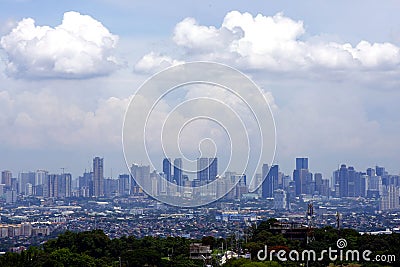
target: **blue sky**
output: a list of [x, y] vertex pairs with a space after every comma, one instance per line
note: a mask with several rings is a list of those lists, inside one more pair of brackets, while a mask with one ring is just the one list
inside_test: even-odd
[[260, 13], [267, 15], [273, 15], [280, 12], [296, 20], [302, 20], [306, 22], [307, 30], [310, 34], [316, 35], [323, 34], [331, 34], [352, 42], [357, 42], [362, 39], [378, 42], [388, 41], [393, 42], [399, 42], [397, 35], [399, 30], [398, 12], [400, 7], [397, 1], [387, 1], [383, 4], [378, 4], [374, 1], [337, 1], [333, 2], [327, 1], [303, 1], [296, 3], [289, 1], [253, 1], [249, 3], [241, 1], [171, 1], [167, 4], [163, 1], [83, 1], [35, 1], [23, 0], [19, 1], [7, 0], [1, 0], [2, 8], [0, 12], [2, 24], [9, 20], [17, 21], [25, 17], [33, 17], [39, 25], [57, 25], [60, 20], [60, 15], [67, 11], [76, 11], [90, 15], [99, 20], [112, 29], [116, 34], [127, 36], [169, 36], [176, 23], [186, 17], [196, 17], [202, 24], [211, 25], [218, 24], [227, 12], [234, 10], [255, 14]]
[[[64, 166], [76, 176], [90, 167], [92, 156], [105, 156], [106, 176], [125, 172], [120, 137], [124, 112], [131, 96], [146, 79], [163, 67], [182, 62], [201, 60], [210, 60], [230, 65], [250, 76], [268, 95], [277, 126], [277, 151], [275, 160], [286, 174], [291, 174], [296, 156], [309, 156], [312, 172], [322, 172], [327, 179], [338, 164], [346, 163], [360, 170], [377, 164], [386, 166], [391, 173], [400, 173], [400, 144], [397, 137], [400, 133], [399, 81], [400, 5], [397, 1], [378, 2], [374, 1], [263, 1], [167, 1], [30, 1], [0, 0], [0, 34], [3, 40], [0, 49], [0, 126], [3, 130], [0, 136], [0, 169], [11, 169], [15, 176], [20, 171], [44, 169], [57, 173]], [[27, 35], [23, 31], [19, 36], [9, 34], [25, 18], [32, 18], [37, 26], [53, 28], [61, 25], [64, 13], [75, 10], [70, 27], [79, 30], [82, 25], [93, 27], [98, 22], [102, 24], [101, 31], [93, 40], [85, 39], [60, 49], [61, 44], [75, 40], [74, 34], [49, 36], [28, 49], [15, 50]], [[246, 18], [255, 20], [259, 13], [259, 22], [247, 25]], [[261, 23], [269, 20], [277, 22], [269, 28]], [[88, 58], [72, 54], [80, 51], [89, 54]], [[84, 22], [83, 15], [90, 15], [90, 20]], [[98, 41], [95, 48], [89, 45], [94, 40]], [[252, 38], [243, 38], [255, 30]]]

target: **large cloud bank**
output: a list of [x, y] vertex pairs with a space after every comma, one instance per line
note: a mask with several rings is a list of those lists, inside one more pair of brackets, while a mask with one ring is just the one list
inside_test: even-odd
[[398, 67], [400, 60], [400, 48], [390, 43], [371, 43], [367, 41], [361, 41], [355, 45], [348, 43], [341, 43], [324, 40], [318, 36], [308, 36], [302, 21], [296, 21], [279, 13], [273, 16], [266, 16], [259, 14], [254, 16], [249, 13], [241, 13], [237, 11], [233, 11], [226, 14], [220, 27], [200, 25], [194, 18], [187, 18], [178, 23], [174, 29], [173, 40], [177, 45], [185, 51], [185, 56], [197, 60], [209, 60], [222, 61], [246, 69], [266, 69], [274, 71], [285, 71], [318, 69], [349, 70], [356, 69], [360, 70], [367, 69], [385, 69]]
[[34, 92], [24, 92], [15, 95], [11, 95], [6, 91], [0, 91], [0, 125], [4, 125], [0, 135], [0, 143], [19, 148], [43, 148], [65, 146], [70, 148], [95, 147], [99, 145], [109, 147], [119, 147], [121, 140], [121, 135], [120, 131], [123, 119], [124, 112], [129, 102], [129, 98], [123, 98], [111, 97], [99, 100], [93, 110], [87, 110], [74, 104], [66, 103], [64, 99], [48, 91]]
[[113, 52], [118, 40], [117, 36], [112, 34], [98, 21], [87, 15], [82, 15], [77, 12], [66, 12], [61, 24], [53, 28], [48, 26], [36, 26], [34, 20], [30, 18], [23, 19], [18, 24], [8, 35], [2, 37], [0, 43], [8, 56], [7, 71], [9, 75], [20, 78], [80, 78], [105, 75], [114, 70], [118, 65], [114, 56]]

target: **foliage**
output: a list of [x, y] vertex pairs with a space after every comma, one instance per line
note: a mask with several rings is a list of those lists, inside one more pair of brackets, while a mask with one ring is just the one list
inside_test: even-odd
[[[225, 240], [207, 236], [197, 241], [179, 237], [169, 237], [165, 238], [149, 237], [138, 239], [132, 236], [111, 239], [101, 230], [74, 233], [67, 230], [56, 238], [48, 241], [40, 247], [32, 246], [20, 253], [6, 253], [0, 257], [0, 266], [11, 267], [25, 266], [29, 267], [50, 266], [81, 266], [86, 267], [119, 266], [128, 267], [151, 266], [164, 267], [168, 266], [183, 267], [190, 267], [203, 266], [203, 260], [189, 260], [189, 245], [193, 242], [201, 242], [205, 245], [209, 245], [214, 251], [214, 264], [218, 261], [217, 255], [223, 243], [227, 244], [236, 243], [234, 235]], [[247, 230], [249, 238], [247, 244], [241, 239], [242, 249], [251, 253], [253, 259], [231, 259], [223, 266], [228, 267], [253, 267], [298, 266], [299, 262], [281, 262], [274, 256], [273, 261], [258, 261], [257, 256], [258, 251], [263, 250], [267, 244], [268, 249], [283, 250], [289, 251], [294, 250], [300, 251], [313, 249], [318, 253], [325, 249], [332, 248], [337, 249], [337, 239], [342, 238], [347, 241], [346, 249], [363, 251], [368, 250], [372, 251], [370, 258], [374, 258], [377, 255], [394, 255], [397, 261], [380, 265], [376, 262], [349, 262], [337, 260], [333, 262], [328, 259], [318, 262], [310, 262], [308, 266], [400, 266], [400, 234], [380, 235], [360, 235], [357, 231], [349, 229], [343, 229], [338, 232], [335, 228], [327, 227], [313, 230], [315, 240], [307, 245], [305, 241], [287, 239], [282, 232], [271, 231], [271, 226], [277, 222], [274, 218], [260, 223], [257, 227], [252, 227]]]

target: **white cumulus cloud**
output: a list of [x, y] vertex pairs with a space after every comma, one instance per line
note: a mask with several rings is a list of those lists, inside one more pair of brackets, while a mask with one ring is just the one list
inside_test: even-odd
[[8, 56], [7, 71], [9, 75], [20, 78], [80, 78], [105, 75], [114, 70], [118, 65], [115, 57], [113, 53], [118, 41], [118, 36], [111, 34], [107, 28], [100, 22], [87, 15], [81, 15], [79, 12], [65, 12], [62, 23], [54, 28], [47, 26], [37, 26], [32, 18], [26, 18], [20, 21], [14, 29], [9, 34], [2, 37], [0, 43]]
[[135, 70], [141, 72], [148, 73], [160, 71], [168, 67], [184, 63], [184, 61], [182, 61], [176, 60], [168, 56], [162, 55], [158, 53], [152, 52], [150, 52], [142, 57], [139, 61], [135, 66]]
[[372, 43], [363, 40], [354, 46], [348, 43], [343, 43], [323, 41], [315, 42], [313, 36], [309, 39], [302, 21], [296, 21], [279, 13], [273, 16], [265, 16], [261, 14], [254, 16], [249, 13], [241, 13], [237, 11], [227, 13], [220, 27], [200, 25], [194, 18], [187, 18], [178, 23], [175, 27], [173, 39], [178, 46], [184, 48], [187, 56], [203, 60], [216, 60], [225, 62], [249, 69], [265, 69], [281, 71], [317, 68], [336, 69], [377, 69], [396, 68], [400, 63], [400, 47], [390, 43]]

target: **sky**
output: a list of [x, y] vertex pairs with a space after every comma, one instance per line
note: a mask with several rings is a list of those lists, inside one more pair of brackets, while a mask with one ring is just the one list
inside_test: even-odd
[[[64, 168], [76, 177], [91, 168], [93, 156], [104, 157], [106, 177], [127, 173], [122, 146], [122, 131], [124, 116], [131, 99], [145, 81], [164, 68], [192, 61], [210, 61], [228, 65], [247, 75], [262, 91], [270, 106], [276, 127], [276, 148], [274, 162], [287, 174], [292, 174], [296, 157], [308, 157], [311, 172], [322, 172], [327, 179], [339, 165], [344, 163], [361, 170], [377, 165], [385, 166], [390, 173], [400, 173], [400, 104], [400, 22], [398, 1], [295, 1], [167, 1], [127, 1], [123, 0], [73, 1], [60, 1], [0, 0], [0, 170], [10, 169], [16, 177], [18, 172], [42, 169], [57, 173]], [[137, 155], [137, 163], [146, 164], [146, 155]], [[191, 92], [209, 93], [210, 88], [202, 90], [200, 86]], [[183, 138], [188, 144], [194, 141]], [[195, 126], [192, 131], [199, 132]]]

